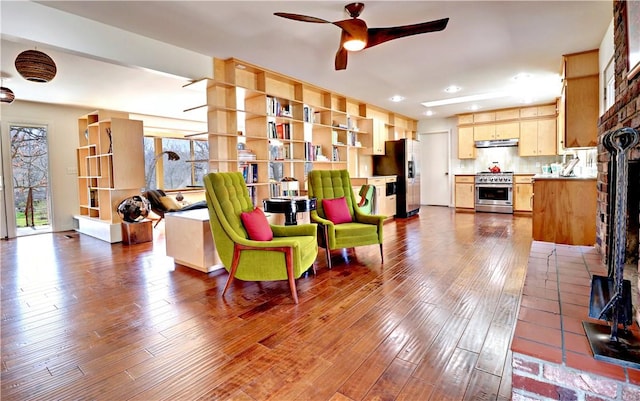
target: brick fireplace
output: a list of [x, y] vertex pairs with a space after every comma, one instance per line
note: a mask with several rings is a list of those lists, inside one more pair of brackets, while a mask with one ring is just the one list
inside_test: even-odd
[[[607, 239], [609, 172], [609, 154], [602, 144], [602, 137], [608, 132], [625, 127], [640, 129], [640, 73], [628, 81], [626, 18], [627, 2], [613, 0], [614, 33], [615, 103], [600, 119], [598, 129], [598, 153], [596, 247], [568, 246], [534, 241], [530, 254], [518, 319], [511, 345], [512, 357], [512, 401], [551, 400], [621, 401], [640, 400], [640, 370], [595, 359], [581, 323], [585, 321], [602, 324], [602, 322], [589, 318], [591, 279], [593, 275], [607, 275]], [[640, 144], [630, 152], [627, 218], [627, 262], [632, 261], [640, 272], [638, 236], [640, 229]], [[640, 337], [640, 313], [636, 312], [635, 321], [630, 328], [636, 338]], [[640, 293], [636, 291], [632, 301], [636, 310], [640, 310]]]
[[[630, 80], [627, 79], [629, 68], [627, 55], [626, 10], [627, 2], [621, 1], [614, 1], [614, 24], [615, 104], [600, 118], [598, 130], [598, 175], [597, 179], [598, 193], [596, 232], [596, 247], [599, 251], [604, 261], [607, 261], [608, 248], [607, 243], [607, 222], [609, 217], [607, 193], [609, 186], [609, 173], [608, 168], [609, 154], [602, 145], [602, 137], [607, 132], [624, 127], [630, 127], [640, 130], [640, 73]], [[629, 154], [629, 182], [627, 227], [628, 227], [626, 252], [628, 261], [638, 264], [638, 254], [639, 218], [638, 206], [640, 199], [638, 192], [640, 188], [640, 146], [636, 146]], [[640, 294], [636, 294], [634, 305], [640, 305]], [[640, 316], [636, 314], [636, 321], [640, 321]]]

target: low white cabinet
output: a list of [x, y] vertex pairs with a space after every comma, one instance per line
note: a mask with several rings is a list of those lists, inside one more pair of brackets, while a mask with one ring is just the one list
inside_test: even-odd
[[222, 264], [216, 251], [210, 227], [208, 209], [197, 209], [188, 211], [165, 213], [165, 228], [166, 250], [167, 256], [173, 257], [176, 263], [207, 273], [224, 267]]

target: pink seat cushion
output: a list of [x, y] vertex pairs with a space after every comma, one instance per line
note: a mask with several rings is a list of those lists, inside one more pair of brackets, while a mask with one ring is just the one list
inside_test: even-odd
[[326, 217], [335, 224], [338, 224], [352, 222], [352, 218], [349, 211], [346, 201], [345, 197], [339, 197], [341, 198], [327, 199], [323, 199], [322, 204]]
[[251, 240], [262, 241], [271, 241], [273, 238], [273, 234], [268, 221], [263, 211], [256, 207], [252, 212], [241, 212], [241, 218], [242, 222]]

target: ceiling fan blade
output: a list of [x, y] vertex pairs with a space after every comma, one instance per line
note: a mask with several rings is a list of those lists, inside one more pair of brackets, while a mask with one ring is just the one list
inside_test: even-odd
[[342, 44], [342, 40], [341, 43], [335, 57], [335, 70], [345, 70], [347, 66], [348, 52], [347, 50], [343, 48]]
[[387, 41], [413, 35], [439, 31], [444, 30], [448, 24], [449, 18], [443, 18], [445, 19], [436, 20], [428, 22], [402, 26], [383, 28], [368, 28], [368, 39], [366, 47], [367, 48], [383, 43]]
[[298, 21], [316, 23], [331, 23], [331, 22], [320, 18], [309, 16], [297, 14], [277, 12], [273, 14], [275, 15], [284, 18], [290, 19]]
[[[351, 37], [366, 37], [367, 33], [367, 26], [364, 20], [355, 18], [338, 21], [332, 23], [339, 27], [348, 33]], [[344, 38], [341, 38], [341, 44], [344, 40]]]

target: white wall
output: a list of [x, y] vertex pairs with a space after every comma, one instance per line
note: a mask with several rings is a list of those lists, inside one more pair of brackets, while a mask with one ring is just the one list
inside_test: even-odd
[[[599, 49], [599, 70], [600, 74], [599, 101], [599, 106], [600, 116], [602, 116], [606, 110], [605, 109], [604, 98], [605, 100], [604, 89], [607, 81], [605, 71], [609, 66], [611, 74], [613, 74], [615, 69], [614, 60], [615, 49], [614, 42], [614, 24], [612, 20], [601, 42]], [[608, 94], [614, 98], [615, 100], [615, 94]]]
[[[9, 105], [4, 104], [0, 105], [0, 120], [3, 144], [2, 149], [2, 159], [5, 175], [4, 180], [8, 198], [8, 206], [12, 207], [13, 197], [9, 187], [11, 175], [11, 159], [9, 149], [9, 125], [14, 124], [34, 124], [47, 126], [48, 137], [50, 190], [52, 207], [52, 230], [57, 231], [73, 230], [73, 215], [78, 213], [77, 159], [75, 150], [78, 146], [77, 125], [77, 118], [94, 110], [76, 107], [65, 107], [48, 104], [27, 102], [17, 100]], [[11, 230], [7, 233], [11, 237], [16, 234]], [[4, 219], [0, 224], [5, 225]]]

